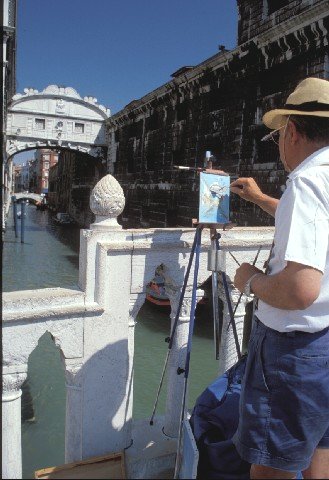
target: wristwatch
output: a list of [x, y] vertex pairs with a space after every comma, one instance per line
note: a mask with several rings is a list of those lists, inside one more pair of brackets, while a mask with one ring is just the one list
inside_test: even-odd
[[251, 282], [256, 276], [260, 274], [261, 273], [256, 273], [252, 275], [246, 283], [244, 287], [244, 289], [243, 293], [248, 296], [249, 296], [253, 293], [251, 289]]

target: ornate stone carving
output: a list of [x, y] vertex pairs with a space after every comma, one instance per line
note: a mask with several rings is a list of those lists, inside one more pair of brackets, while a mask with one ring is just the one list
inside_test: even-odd
[[125, 204], [125, 199], [123, 191], [120, 185], [112, 175], [108, 174], [97, 183], [92, 192], [90, 198], [90, 207], [94, 215], [109, 218], [116, 218], [123, 211]]
[[[82, 100], [87, 103], [93, 105], [93, 107], [99, 110], [105, 114], [105, 117], [109, 117], [111, 113], [109, 109], [103, 105], [97, 103], [97, 98], [91, 96], [87, 96], [82, 99], [78, 92], [72, 87], [63, 87], [56, 85], [48, 85], [46, 88], [39, 92], [39, 91], [31, 87], [23, 89], [25, 94], [17, 93], [11, 98], [14, 102], [18, 100], [23, 100], [27, 97], [35, 96], [44, 96], [45, 98], [50, 97], [56, 96], [65, 97], [78, 100]], [[62, 98], [57, 101], [56, 108], [56, 114], [64, 114], [66, 106]]]
[[71, 87], [62, 87], [55, 85], [48, 85], [42, 92], [42, 94], [46, 94], [63, 95], [68, 96], [74, 98], [81, 99], [81, 97], [75, 89]]
[[38, 90], [31, 88], [25, 88], [24, 91], [25, 94], [28, 95], [34, 95], [39, 93]]
[[62, 98], [56, 101], [56, 105], [55, 112], [58, 114], [63, 114], [65, 113], [66, 105]]

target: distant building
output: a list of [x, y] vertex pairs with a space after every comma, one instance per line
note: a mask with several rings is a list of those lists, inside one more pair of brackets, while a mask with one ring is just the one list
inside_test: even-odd
[[49, 187], [48, 200], [49, 208], [53, 209], [59, 212], [68, 213], [73, 220], [82, 227], [88, 227], [94, 220], [94, 214], [91, 212], [89, 204], [91, 191], [97, 182], [105, 175], [106, 171], [105, 162], [100, 158], [96, 158], [81, 152], [74, 152], [63, 149], [60, 153], [58, 163], [49, 170]]
[[31, 161], [30, 159], [29, 176], [29, 191], [33, 193], [36, 193], [37, 191], [37, 161], [36, 159], [32, 159]]
[[[58, 173], [58, 164], [57, 162], [54, 166], [50, 167], [49, 172], [49, 179], [48, 198], [48, 202], [49, 208], [53, 209], [51, 210], [59, 211], [58, 206], [58, 184], [59, 180]], [[67, 212], [62, 212], [65, 213]]]
[[13, 167], [13, 171], [14, 189], [13, 189], [15, 193], [17, 193], [21, 192], [23, 188], [22, 183], [22, 178], [21, 173], [22, 169], [22, 165], [14, 165]]
[[6, 144], [6, 130], [7, 112], [8, 104], [15, 92], [16, 86], [16, 40], [17, 0], [4, 0], [1, 4], [1, 8], [2, 26], [1, 31], [3, 44], [2, 51], [2, 91], [1, 114], [2, 136], [2, 206], [3, 210], [2, 221], [2, 227], [4, 230], [6, 216], [8, 212], [10, 201], [10, 195], [14, 187], [13, 180], [13, 166], [12, 159], [7, 159]]
[[58, 152], [48, 149], [40, 149], [36, 150], [35, 157], [35, 162], [32, 167], [34, 175], [35, 181], [35, 193], [48, 193], [49, 187], [49, 169], [55, 165], [58, 161]]
[[21, 171], [21, 177], [22, 191], [29, 191], [29, 186], [30, 172], [31, 160], [29, 160], [24, 163], [23, 163]]

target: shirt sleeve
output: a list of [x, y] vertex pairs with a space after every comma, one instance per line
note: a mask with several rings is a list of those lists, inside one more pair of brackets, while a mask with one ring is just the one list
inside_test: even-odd
[[328, 251], [329, 223], [329, 205], [326, 191], [322, 191], [316, 181], [316, 177], [308, 178], [299, 177], [293, 180], [292, 190], [292, 194], [294, 198], [291, 207], [287, 213], [290, 218], [290, 222], [285, 223], [288, 230], [286, 235], [287, 241], [284, 257], [285, 261], [291, 261], [312, 267], [324, 273]]

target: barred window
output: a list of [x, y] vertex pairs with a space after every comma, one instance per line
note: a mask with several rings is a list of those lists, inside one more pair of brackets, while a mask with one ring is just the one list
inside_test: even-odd
[[82, 123], [75, 123], [75, 133], [84, 133], [84, 124]]
[[45, 130], [45, 119], [40, 119], [36, 118], [35, 121], [35, 129], [38, 130]]
[[280, 9], [289, 4], [289, 1], [287, 0], [267, 0], [268, 11], [267, 14], [270, 15]]

